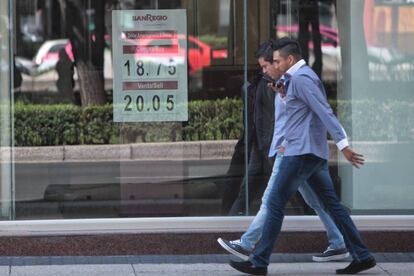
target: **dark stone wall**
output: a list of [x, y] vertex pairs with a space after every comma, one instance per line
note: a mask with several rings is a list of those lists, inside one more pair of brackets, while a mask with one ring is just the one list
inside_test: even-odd
[[[80, 235], [23, 236], [15, 237], [0, 237], [0, 256], [95, 256], [118, 255], [170, 255], [182, 254], [186, 255], [193, 254], [227, 254], [216, 241], [219, 236], [228, 239], [238, 239], [242, 233], [159, 233], [151, 234], [123, 233]], [[413, 231], [367, 231], [362, 233], [363, 238], [372, 252], [414, 252]], [[302, 253], [321, 252], [327, 248], [327, 241], [324, 232], [281, 232], [274, 252], [293, 253]]]

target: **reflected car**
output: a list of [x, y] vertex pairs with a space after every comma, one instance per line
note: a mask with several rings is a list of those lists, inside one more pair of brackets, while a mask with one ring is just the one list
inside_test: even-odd
[[[322, 48], [331, 47], [336, 47], [339, 45], [338, 32], [336, 29], [324, 25], [320, 25], [321, 41]], [[281, 26], [277, 26], [276, 29], [279, 35], [279, 37], [284, 36], [294, 35], [297, 39], [297, 35], [299, 32], [299, 28], [298, 24], [294, 24], [290, 26], [285, 25]], [[309, 48], [313, 50], [313, 43], [311, 39], [309, 42]], [[309, 32], [311, 33], [311, 28], [309, 28]]]
[[49, 40], [42, 44], [34, 58], [35, 65], [40, 66], [48, 67], [48, 63], [52, 67], [56, 65], [56, 64], [59, 59], [59, 54], [60, 50], [65, 49], [66, 53], [73, 62], [74, 60], [71, 44], [68, 39], [60, 39], [56, 40]]
[[[32, 60], [22, 57], [16, 57], [16, 64], [21, 72], [30, 75], [38, 75], [51, 70], [55, 69], [57, 63], [59, 59], [59, 50], [64, 49], [71, 60], [74, 61], [74, 57], [71, 42], [67, 39], [57, 39], [55, 40], [49, 40], [43, 43]], [[194, 73], [200, 71], [202, 68], [210, 66], [212, 59], [223, 59], [228, 58], [227, 49], [214, 50], [207, 44], [192, 36], [188, 36], [187, 41], [189, 73]], [[167, 38], [152, 37], [142, 40], [138, 43], [151, 47], [163, 48], [156, 54], [149, 54], [145, 57], [156, 57], [158, 61], [166, 58], [169, 63], [172, 56], [178, 62], [184, 62], [183, 58], [185, 53], [184, 44], [184, 40], [187, 38], [183, 35], [179, 35], [176, 37]], [[167, 49], [169, 47], [177, 47], [176, 54], [172, 55]], [[106, 36], [105, 39], [108, 40], [110, 36]], [[134, 40], [132, 44], [137, 44]]]
[[55, 69], [57, 63], [59, 59], [59, 52], [63, 49], [65, 49], [66, 53], [73, 62], [74, 58], [71, 44], [68, 39], [57, 39], [55, 40], [49, 40], [44, 42], [40, 47], [34, 56], [33, 60], [27, 59], [23, 57], [16, 57], [16, 65], [22, 73], [29, 75], [38, 75], [51, 70]]
[[[337, 80], [338, 76], [337, 75], [338, 71], [341, 66], [341, 54], [337, 30], [333, 28], [324, 25], [320, 25], [321, 40], [322, 60], [323, 65], [322, 70], [322, 75], [323, 79], [328, 80]], [[276, 27], [278, 37], [288, 36], [292, 36], [297, 38], [299, 32], [299, 28], [298, 24], [294, 24], [289, 26], [284, 25]], [[312, 64], [314, 60], [313, 50], [314, 46], [311, 38], [308, 44], [309, 52], [309, 64]], [[310, 35], [312, 31], [309, 29]]]
[[196, 73], [206, 67], [210, 67], [212, 59], [224, 59], [228, 57], [228, 53], [227, 49], [212, 49], [212, 47], [206, 43], [190, 35], [187, 36], [182, 34], [166, 35], [157, 36], [155, 35], [149, 35], [142, 38], [136, 39], [127, 38], [125, 33], [122, 34], [122, 39], [131, 46], [139, 46], [140, 48], [139, 53], [135, 53], [136, 58], [147, 60], [153, 62], [161, 62], [167, 64], [178, 64], [183, 63], [186, 52], [185, 46], [185, 42], [187, 39], [187, 46], [188, 68], [190, 74]]
[[[370, 73], [372, 73], [373, 79], [383, 80], [392, 79], [408, 80], [412, 74], [413, 67], [411, 64], [414, 62], [408, 58], [397, 49], [390, 47], [382, 47], [375, 45], [367, 45], [367, 52], [370, 69]], [[322, 74], [324, 79], [329, 80], [334, 80], [338, 78], [338, 72], [341, 66], [341, 53], [339, 41], [338, 30], [324, 25], [320, 25], [322, 58], [323, 60], [323, 70]], [[286, 36], [290, 36], [297, 37], [299, 30], [298, 24], [295, 24], [290, 26], [277, 26], [276, 28], [279, 37]], [[312, 40], [310, 39], [308, 46], [310, 50], [309, 63], [313, 64], [313, 48], [314, 48]]]

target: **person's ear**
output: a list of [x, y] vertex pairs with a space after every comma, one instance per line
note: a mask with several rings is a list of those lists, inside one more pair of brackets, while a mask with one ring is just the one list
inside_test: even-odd
[[288, 61], [289, 65], [292, 65], [290, 66], [294, 65], [295, 61], [294, 63], [294, 57], [292, 55], [288, 55], [287, 59], [288, 57]]

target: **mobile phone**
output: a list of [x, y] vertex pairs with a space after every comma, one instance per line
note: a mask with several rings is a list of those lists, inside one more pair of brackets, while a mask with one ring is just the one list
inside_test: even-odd
[[271, 83], [272, 86], [276, 86], [276, 80], [275, 80], [269, 76], [265, 74], [263, 74], [262, 78], [268, 82]]
[[269, 76], [265, 74], [263, 75], [263, 79], [264, 79], [270, 83], [271, 83], [271, 85], [276, 87], [277, 89], [281, 89], [283, 86], [283, 81], [279, 81], [275, 80]]

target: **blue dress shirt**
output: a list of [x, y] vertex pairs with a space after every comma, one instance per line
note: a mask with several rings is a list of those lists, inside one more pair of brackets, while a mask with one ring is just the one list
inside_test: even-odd
[[[321, 158], [328, 160], [329, 156], [327, 138], [327, 131], [329, 132], [340, 150], [348, 146], [348, 142], [346, 134], [333, 112], [327, 101], [326, 93], [321, 81], [314, 71], [301, 60], [291, 67], [287, 72], [291, 77], [289, 83], [286, 96], [282, 99], [286, 105], [286, 117], [284, 129], [284, 140], [282, 144], [285, 148], [284, 156], [291, 156], [307, 154], [313, 154]], [[278, 124], [276, 119], [276, 125]]]
[[272, 142], [269, 152], [269, 157], [274, 157], [277, 153], [278, 150], [284, 139], [284, 130], [286, 119], [286, 106], [281, 97], [279, 93], [275, 96], [275, 117], [274, 130]]

